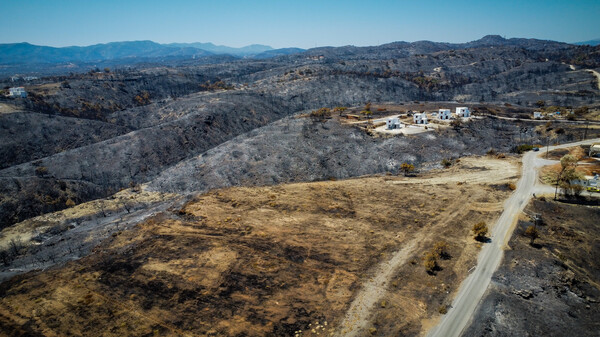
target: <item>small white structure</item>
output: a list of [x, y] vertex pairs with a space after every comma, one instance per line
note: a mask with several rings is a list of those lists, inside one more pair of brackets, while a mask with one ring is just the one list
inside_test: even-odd
[[413, 116], [413, 122], [416, 124], [428, 124], [427, 116], [426, 113], [415, 113]]
[[544, 116], [542, 116], [542, 112], [538, 111], [534, 111], [533, 114], [533, 118], [536, 119], [540, 119]]
[[594, 157], [595, 155], [600, 153], [600, 143], [594, 143], [590, 146], [589, 153], [588, 155], [591, 157]]
[[395, 129], [399, 129], [403, 127], [403, 125], [400, 121], [399, 118], [395, 117], [396, 118], [388, 118], [386, 122], [387, 129], [391, 130]]
[[9, 88], [9, 96], [12, 97], [27, 97], [27, 93], [24, 88], [25, 87], [11, 87], [13, 88]]
[[439, 111], [437, 115], [437, 118], [440, 120], [449, 120], [451, 115], [451, 111], [448, 109], [439, 109]]
[[470, 117], [471, 115], [471, 113], [468, 107], [457, 107], [455, 111], [456, 117]]

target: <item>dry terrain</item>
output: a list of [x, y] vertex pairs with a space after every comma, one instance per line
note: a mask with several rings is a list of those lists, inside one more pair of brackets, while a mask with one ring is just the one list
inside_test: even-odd
[[[417, 335], [430, 326], [474, 263], [480, 244], [472, 239], [469, 228], [477, 221], [493, 223], [510, 191], [506, 186], [519, 174], [516, 159], [465, 158], [447, 170], [438, 170], [416, 178], [385, 176], [251, 188], [240, 187], [216, 190], [197, 196], [183, 206], [158, 213], [130, 230], [116, 231], [87, 257], [44, 271], [38, 271], [14, 277], [0, 285], [0, 324], [9, 335], [66, 335], [220, 335], [224, 336], [303, 335], [346, 333], [350, 330], [377, 335]], [[438, 268], [430, 275], [426, 271], [421, 258], [441, 239], [448, 243], [448, 256], [437, 260]], [[360, 325], [352, 319], [353, 307], [371, 294], [378, 296], [375, 304], [359, 311]], [[471, 172], [486, 179], [453, 178], [465, 172]], [[380, 288], [368, 286], [371, 279], [381, 280]]]
[[526, 212], [541, 214], [543, 222], [538, 228], [540, 236], [531, 246], [530, 239], [524, 236], [525, 229], [532, 224], [530, 219], [524, 218], [519, 223], [509, 243], [510, 249], [506, 251], [504, 260], [492, 280], [492, 284], [464, 336], [525, 336], [529, 335], [548, 336], [598, 336], [600, 311], [600, 285], [598, 281], [600, 277], [600, 243], [599, 208], [551, 201], [535, 200], [527, 207]]

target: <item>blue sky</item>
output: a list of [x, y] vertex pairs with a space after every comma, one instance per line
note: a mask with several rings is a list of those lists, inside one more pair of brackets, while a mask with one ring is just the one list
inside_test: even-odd
[[230, 0], [213, 1], [153, 0], [21, 0], [4, 2], [0, 6], [0, 43], [29, 42], [35, 44], [55, 46], [86, 45], [116, 41], [149, 40], [161, 43], [178, 42], [209, 42], [236, 47], [255, 43], [266, 44], [276, 48], [293, 46], [307, 48], [318, 46], [375, 45], [396, 41], [410, 41], [427, 40], [449, 42], [465, 42], [478, 39], [488, 34], [497, 34], [507, 37], [521, 37], [573, 42], [600, 38], [600, 0], [560, 1], [556, 0], [486, 1], [453, 0], [437, 1], [428, 0], [394, 1], [363, 0], [327, 1], [256, 0], [252, 1]]

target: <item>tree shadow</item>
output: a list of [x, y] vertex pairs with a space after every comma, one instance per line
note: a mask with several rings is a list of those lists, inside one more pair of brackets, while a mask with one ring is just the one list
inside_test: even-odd
[[476, 237], [475, 240], [483, 243], [490, 243], [492, 242], [491, 238], [487, 237]]
[[543, 246], [541, 244], [537, 243], [530, 243], [530, 246], [536, 249], [541, 249]]

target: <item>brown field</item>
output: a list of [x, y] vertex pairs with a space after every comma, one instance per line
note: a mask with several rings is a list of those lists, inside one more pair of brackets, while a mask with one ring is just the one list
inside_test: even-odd
[[28, 92], [32, 92], [39, 95], [55, 95], [60, 89], [61, 85], [62, 84], [57, 82], [55, 83], [50, 83], [31, 86], [27, 86], [26, 89]]
[[[474, 263], [480, 244], [472, 239], [470, 229], [475, 222], [493, 223], [510, 191], [505, 185], [519, 174], [515, 159], [469, 158], [447, 170], [434, 172], [418, 178], [405, 178], [389, 176], [254, 188], [232, 188], [213, 191], [196, 197], [182, 208], [159, 214], [130, 230], [114, 234], [87, 257], [50, 270], [25, 274], [0, 284], [0, 324], [7, 335], [31, 335], [64, 336], [68, 335], [139, 336], [165, 335], [180, 336], [213, 335], [217, 336], [326, 335], [356, 329], [366, 329], [375, 335], [418, 335], [439, 316], [440, 307], [449, 304], [453, 293]], [[422, 262], [423, 255], [439, 240], [447, 241], [449, 257], [438, 261], [439, 268], [432, 274], [427, 273]], [[352, 303], [371, 296], [380, 296], [375, 305], [358, 312], [368, 324], [361, 325], [346, 317]], [[362, 287], [372, 279], [382, 279], [387, 288], [376, 290]], [[469, 172], [476, 178], [470, 183]], [[500, 167], [505, 174], [496, 174]]]

